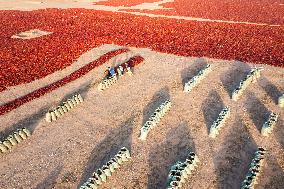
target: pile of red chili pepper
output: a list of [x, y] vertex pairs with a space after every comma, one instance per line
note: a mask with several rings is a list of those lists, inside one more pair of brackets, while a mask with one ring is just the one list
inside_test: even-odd
[[[284, 27], [259, 26], [253, 25], [204, 22], [179, 20], [175, 19], [159, 18], [152, 18], [145, 16], [138, 16], [129, 14], [101, 11], [81, 9], [45, 9], [47, 10], [26, 11], [0, 11], [1, 28], [0, 33], [0, 92], [6, 89], [7, 87], [29, 82], [44, 77], [49, 74], [62, 69], [70, 65], [82, 54], [88, 50], [103, 44], [112, 44], [148, 48], [161, 52], [169, 53], [184, 56], [207, 57], [231, 60], [235, 60], [274, 65], [275, 66], [284, 67], [284, 50], [283, 46], [284, 42]], [[52, 34], [28, 40], [16, 39], [11, 38], [12, 35], [33, 29], [38, 29], [46, 31], [53, 32]]]

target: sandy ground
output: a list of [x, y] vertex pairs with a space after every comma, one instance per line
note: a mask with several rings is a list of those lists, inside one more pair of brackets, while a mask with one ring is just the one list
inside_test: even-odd
[[[249, 65], [241, 62], [232, 62], [202, 58], [182, 57], [154, 52], [147, 49], [133, 49], [133, 54], [140, 54], [146, 60], [136, 68], [133, 77], [127, 76], [121, 79], [111, 88], [103, 92], [98, 92], [91, 84], [99, 81], [106, 66], [101, 66], [79, 79], [53, 92], [31, 102], [5, 115], [0, 117], [2, 138], [15, 128], [27, 127], [34, 131], [30, 139], [20, 144], [11, 152], [0, 157], [1, 175], [1, 188], [76, 188], [86, 180], [95, 169], [99, 168], [123, 146], [131, 148], [132, 161], [126, 164], [110, 178], [101, 188], [165, 188], [166, 177], [171, 165], [177, 161], [184, 159], [189, 150], [196, 152], [202, 161], [197, 170], [190, 178], [184, 188], [238, 188], [246, 173], [254, 152], [258, 146], [263, 146], [269, 149], [268, 160], [260, 180], [259, 188], [280, 188], [284, 183], [284, 156], [283, 121], [284, 111], [275, 104], [278, 97], [284, 90], [283, 69], [263, 65], [264, 69], [262, 76], [256, 84], [251, 85], [238, 102], [233, 102], [229, 95], [236, 84], [240, 81], [253, 65]], [[172, 99], [173, 107], [158, 127], [149, 134], [147, 141], [143, 142], [138, 139], [140, 128], [156, 107], [165, 99]], [[56, 122], [48, 123], [43, 120], [45, 112], [78, 91], [84, 96], [85, 102]], [[218, 137], [212, 141], [208, 136], [208, 128], [224, 105], [232, 108], [232, 114], [226, 126]], [[203, 82], [189, 94], [182, 92], [182, 82], [195, 75], [206, 63], [212, 64], [213, 70]], [[270, 110], [280, 114], [280, 119], [273, 133], [270, 137], [265, 138], [260, 135], [260, 129], [268, 115]], [[118, 60], [114, 58], [106, 64], [112, 65]], [[109, 45], [110, 51], [119, 47]]]
[[[284, 93], [284, 69], [263, 65], [257, 65], [265, 67], [261, 77], [255, 84], [251, 84], [239, 101], [235, 102], [230, 99], [230, 95], [233, 89], [254, 65], [236, 61], [215, 60], [206, 58], [184, 57], [154, 52], [148, 49], [141, 49], [131, 48], [131, 53], [120, 55], [82, 77], [38, 99], [32, 101], [0, 117], [0, 138], [3, 138], [18, 128], [27, 127], [34, 133], [30, 138], [17, 146], [9, 153], [0, 155], [0, 188], [46, 188], [78, 188], [91, 174], [94, 170], [99, 168], [111, 158], [121, 147], [125, 146], [131, 150], [132, 161], [127, 163], [110, 178], [101, 188], [123, 189], [160, 189], [165, 188], [167, 174], [172, 164], [178, 161], [183, 161], [190, 150], [196, 152], [200, 159], [201, 163], [194, 174], [190, 177], [184, 187], [198, 189], [217, 188], [234, 189], [239, 187], [246, 174], [254, 152], [258, 146], [266, 147], [269, 151], [263, 172], [260, 178], [258, 188], [283, 188], [284, 182], [284, 111], [276, 105], [278, 97]], [[1, 104], [5, 103], [62, 78], [86, 64], [100, 57], [103, 53], [123, 47], [112, 45], [106, 45], [94, 49], [84, 54], [68, 68], [31, 83], [14, 87], [0, 94]], [[99, 82], [107, 65], [114, 65], [120, 60], [126, 59], [135, 54], [139, 54], [145, 59], [144, 63], [135, 68], [133, 77], [126, 76], [118, 80], [117, 84], [105, 91], [99, 92], [93, 84]], [[156, 128], [150, 132], [147, 141], [142, 141], [138, 139], [141, 127], [158, 105], [166, 99], [171, 99], [173, 106], [170, 111]], [[55, 122], [47, 123], [44, 118], [46, 112], [74, 94], [76, 91], [81, 94], [86, 101]], [[229, 106], [232, 111], [230, 118], [216, 139], [212, 140], [208, 136], [208, 129], [224, 106]], [[183, 92], [183, 83], [196, 74], [207, 63], [211, 64], [213, 70], [201, 84], [188, 94]], [[262, 125], [268, 117], [270, 111], [278, 113], [280, 118], [272, 134], [268, 137], [261, 137], [260, 130]]]
[[12, 36], [11, 38], [18, 39], [31, 39], [39, 37], [46, 35], [49, 35], [53, 33], [51, 32], [44, 31], [36, 29], [35, 30], [31, 30], [24, 32], [22, 32], [18, 34]]

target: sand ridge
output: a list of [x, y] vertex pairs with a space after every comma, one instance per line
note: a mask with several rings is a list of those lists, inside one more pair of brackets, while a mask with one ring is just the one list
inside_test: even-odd
[[49, 35], [53, 33], [51, 32], [43, 31], [38, 29], [34, 29], [32, 30], [31, 30], [23, 32], [17, 34], [12, 36], [11, 38], [18, 39], [31, 39], [39, 37], [46, 35]]

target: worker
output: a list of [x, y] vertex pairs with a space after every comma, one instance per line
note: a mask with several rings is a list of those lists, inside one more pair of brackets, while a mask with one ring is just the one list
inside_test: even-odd
[[109, 78], [109, 74], [110, 75], [108, 68], [107, 70], [105, 70], [104, 74], [104, 78]]
[[106, 78], [110, 78], [116, 75], [114, 68], [108, 67], [107, 68], [107, 69], [104, 73], [104, 77]]
[[115, 70], [114, 69], [114, 68], [107, 67], [109, 68], [108, 71], [109, 69], [109, 73], [110, 77], [114, 77], [116, 74]]
[[133, 75], [131, 68], [129, 67], [127, 63], [125, 63], [126, 69], [126, 73], [130, 74], [128, 75]]
[[117, 73], [119, 77], [122, 76], [123, 73], [122, 72], [120, 68], [120, 65], [117, 69]]
[[118, 68], [119, 71], [117, 72], [121, 74], [120, 75], [121, 77], [124, 73], [124, 70], [122, 66], [120, 65]]

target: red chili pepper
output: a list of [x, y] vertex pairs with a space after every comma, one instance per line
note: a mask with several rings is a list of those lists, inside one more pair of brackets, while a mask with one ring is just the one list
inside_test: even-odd
[[[283, 27], [277, 27], [236, 24], [191, 21], [161, 18], [153, 18], [120, 13], [82, 9], [45, 9], [47, 10], [23, 11], [0, 11], [0, 20], [1, 24], [0, 37], [0, 92], [4, 90], [8, 87], [30, 82], [34, 80], [42, 78], [56, 71], [61, 70], [69, 66], [84, 52], [104, 44], [115, 44], [125, 46], [132, 46], [140, 48], [148, 48], [156, 51], [184, 56], [206, 57], [230, 60], [238, 60], [255, 63], [268, 64], [281, 67], [284, 67], [283, 45], [284, 39], [283, 33], [284, 33]], [[53, 32], [51, 35], [44, 36], [28, 40], [15, 39], [11, 39], [11, 35], [37, 28], [42, 30]], [[272, 11], [268, 14], [273, 14], [273, 17], [261, 16], [255, 16], [253, 11], [250, 11], [251, 17], [249, 21], [261, 21], [269, 23], [282, 23], [283, 19], [279, 17], [279, 11]], [[185, 0], [178, 0], [174, 2], [178, 15], [189, 14], [180, 3], [186, 3]], [[209, 18], [220, 18], [211, 11], [207, 16]], [[238, 20], [246, 18], [240, 12]], [[130, 3], [139, 3], [143, 0], [134, 0]], [[244, 10], [246, 7], [238, 7], [238, 10]], [[252, 10], [259, 8], [258, 3], [256, 7]], [[271, 5], [272, 9], [276, 6]], [[271, 19], [271, 21], [265, 19]]]

